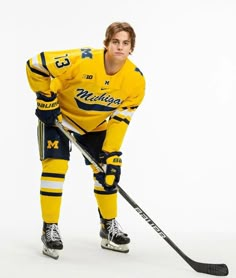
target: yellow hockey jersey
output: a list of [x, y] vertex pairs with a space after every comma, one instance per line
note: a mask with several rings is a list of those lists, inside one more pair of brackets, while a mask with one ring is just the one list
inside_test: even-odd
[[141, 72], [128, 58], [120, 71], [113, 75], [107, 75], [104, 66], [104, 49], [81, 48], [69, 50], [43, 52], [28, 60], [26, 70], [29, 83], [31, 88], [35, 93], [39, 92], [50, 97], [52, 91], [57, 94], [64, 122], [67, 126], [81, 134], [93, 131], [107, 130], [106, 137], [103, 146], [103, 150], [108, 152], [117, 151], [120, 149], [125, 134], [133, 114], [142, 101], [145, 93], [145, 78]]

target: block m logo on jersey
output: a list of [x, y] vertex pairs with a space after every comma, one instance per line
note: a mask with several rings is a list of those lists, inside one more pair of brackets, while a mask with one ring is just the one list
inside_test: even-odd
[[47, 149], [53, 149], [51, 148], [55, 149], [58, 149], [59, 147], [59, 141], [57, 140], [53, 141], [49, 140], [47, 142]]

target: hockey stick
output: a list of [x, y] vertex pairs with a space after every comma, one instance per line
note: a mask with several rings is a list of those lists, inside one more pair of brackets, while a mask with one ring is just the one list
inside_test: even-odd
[[[229, 272], [226, 264], [221, 264], [203, 263], [195, 261], [191, 259], [181, 250], [177, 246], [155, 223], [137, 204], [136, 202], [132, 200], [126, 192], [117, 184], [118, 191], [124, 198], [137, 212], [163, 239], [190, 265], [195, 271], [202, 273], [218, 276], [227, 276]], [[68, 132], [60, 122], [56, 121], [56, 125], [67, 138], [78, 148], [81, 152], [94, 166], [98, 171], [104, 172], [103, 168], [97, 163], [94, 159], [76, 140], [69, 131]]]

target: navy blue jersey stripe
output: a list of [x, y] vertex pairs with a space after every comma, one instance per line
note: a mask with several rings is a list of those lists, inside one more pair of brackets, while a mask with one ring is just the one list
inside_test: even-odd
[[49, 77], [49, 75], [40, 71], [35, 69], [30, 66], [30, 62], [28, 61], [27, 60], [27, 64], [31, 71], [35, 73], [44, 77]]
[[121, 118], [117, 116], [114, 116], [113, 119], [114, 119], [121, 122], [122, 121], [123, 121], [127, 124], [128, 124], [131, 122], [125, 118], [126, 119]]
[[[49, 72], [49, 71], [46, 64], [46, 59], [43, 51], [42, 53], [41, 51], [40, 55], [42, 62], [43, 67]], [[51, 72], [50, 74], [54, 79], [54, 76], [52, 76]]]
[[87, 104], [82, 102], [75, 98], [77, 104], [79, 108], [87, 111], [93, 111], [108, 112], [113, 111], [117, 108], [96, 104]]

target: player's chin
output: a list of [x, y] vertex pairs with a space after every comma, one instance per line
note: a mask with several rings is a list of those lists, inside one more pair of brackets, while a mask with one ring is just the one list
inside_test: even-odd
[[124, 55], [115, 55], [115, 58], [116, 60], [121, 62], [126, 60], [128, 56], [127, 56], [123, 54]]

